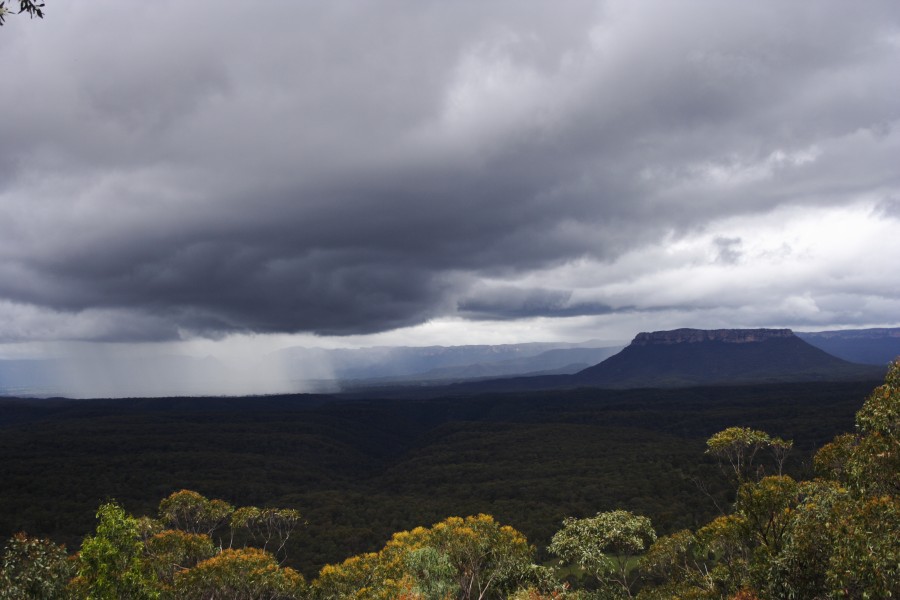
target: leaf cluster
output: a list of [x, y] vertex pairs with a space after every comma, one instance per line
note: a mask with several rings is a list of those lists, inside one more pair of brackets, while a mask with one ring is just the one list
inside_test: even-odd
[[[40, 1], [30, 0], [18, 0], [19, 6], [18, 14], [25, 13], [32, 17], [44, 18], [43, 10], [45, 3]], [[0, 0], [0, 26], [4, 25], [5, 19], [7, 14], [12, 14], [11, 10], [5, 7], [7, 0]]]
[[346, 598], [420, 598], [424, 600], [501, 598], [534, 575], [531, 563], [534, 551], [522, 534], [511, 527], [498, 524], [490, 515], [480, 514], [467, 517], [450, 517], [427, 528], [421, 527], [398, 533], [378, 552], [353, 557], [340, 564], [326, 565], [312, 585], [315, 599], [323, 600]]

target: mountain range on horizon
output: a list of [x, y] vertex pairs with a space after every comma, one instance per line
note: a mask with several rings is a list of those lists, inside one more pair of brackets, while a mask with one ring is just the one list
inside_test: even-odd
[[423, 381], [448, 382], [491, 377], [503, 377], [527, 374], [574, 374], [613, 355], [625, 346], [625, 341], [591, 340], [577, 343], [555, 342], [533, 342], [517, 344], [445, 346], [383, 346], [367, 348], [345, 348], [333, 349], [294, 347], [276, 352], [271, 358], [298, 372], [308, 370], [308, 365], [316, 365], [333, 380], [361, 384], [386, 384]]
[[900, 356], [900, 328], [869, 328], [865, 329], [833, 330], [814, 332], [796, 332], [797, 336], [812, 345], [847, 361], [864, 364], [884, 365]]
[[[873, 370], [862, 365], [882, 366], [900, 354], [900, 327], [793, 333], [789, 330], [743, 329], [702, 330], [686, 329], [638, 334], [631, 343], [595, 340], [578, 343], [533, 343], [494, 345], [356, 348], [333, 349], [293, 347], [262, 357], [265, 362], [296, 378], [295, 386], [312, 385], [314, 391], [334, 392], [343, 389], [368, 389], [401, 386], [443, 386], [467, 382], [493, 389], [516, 380], [529, 380], [526, 389], [536, 384], [550, 386], [604, 385], [614, 387], [683, 385], [743, 381], [783, 381], [798, 377], [816, 380], [858, 378]], [[244, 388], [228, 393], [229, 367], [212, 357], [202, 358], [170, 356], [131, 358], [113, 356], [89, 363], [68, 363], [60, 359], [36, 360], [0, 360], [0, 395], [38, 397], [76, 395], [68, 384], [74, 373], [94, 383], [80, 397], [126, 395], [116, 392], [135, 383], [131, 396], [188, 395], [235, 395], [254, 392]], [[204, 391], [204, 380], [218, 381], [220, 385], [214, 392]], [[746, 346], [736, 346], [743, 335]], [[668, 347], [682, 343], [677, 352]]]

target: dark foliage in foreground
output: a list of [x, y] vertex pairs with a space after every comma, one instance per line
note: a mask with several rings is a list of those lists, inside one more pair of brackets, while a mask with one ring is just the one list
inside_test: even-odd
[[705, 439], [732, 424], [756, 428], [796, 441], [786, 472], [807, 475], [813, 449], [852, 427], [854, 410], [876, 382], [611, 391], [587, 389], [562, 392], [471, 396], [426, 400], [351, 400], [312, 396], [241, 398], [65, 401], [0, 401], [0, 536], [23, 530], [77, 547], [93, 525], [97, 505], [114, 497], [132, 514], [153, 514], [159, 499], [186, 487], [237, 505], [272, 505], [301, 509], [310, 525], [288, 542], [289, 563], [310, 578], [324, 565], [354, 554], [378, 549], [392, 532], [439, 521], [447, 515], [487, 513], [523, 532], [538, 548], [539, 558], [548, 559], [544, 549], [566, 516], [583, 517], [622, 506], [651, 518], [660, 534], [701, 525], [734, 499], [734, 491], [711, 457], [704, 457]]

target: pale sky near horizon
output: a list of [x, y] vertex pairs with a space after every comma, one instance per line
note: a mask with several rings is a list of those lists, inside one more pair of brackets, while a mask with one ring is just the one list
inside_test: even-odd
[[686, 1], [288, 2], [48, 0], [45, 20], [10, 16], [0, 38], [0, 358], [118, 352], [254, 357], [288, 346], [433, 345], [631, 339], [637, 332], [685, 327], [788, 327], [809, 330], [900, 325], [900, 4], [893, 1], [752, 2]]

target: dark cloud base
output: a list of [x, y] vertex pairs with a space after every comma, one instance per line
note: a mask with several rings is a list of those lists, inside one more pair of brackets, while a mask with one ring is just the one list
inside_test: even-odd
[[[574, 301], [573, 288], [515, 281], [585, 260], [609, 265], [635, 249], [700, 232], [717, 220], [765, 214], [784, 206], [839, 207], [877, 194], [881, 218], [896, 219], [900, 177], [897, 172], [900, 10], [895, 2], [846, 3], [725, 5], [720, 3], [576, 2], [564, 6], [511, 2], [475, 6], [435, 3], [282, 6], [276, 18], [257, 19], [212, 0], [193, 3], [176, 17], [85, 2], [57, 8], [46, 22], [9, 24], [0, 38], [0, 56], [15, 58], [16, 71], [0, 92], [0, 104], [10, 108], [0, 123], [0, 300], [67, 316], [108, 310], [120, 319], [73, 334], [88, 339], [148, 340], [245, 332], [307, 332], [338, 336], [380, 332], [448, 316], [501, 320], [602, 315], [641, 310], [639, 299]], [[742, 237], [718, 236], [714, 260], [727, 267], [751, 260]]]

